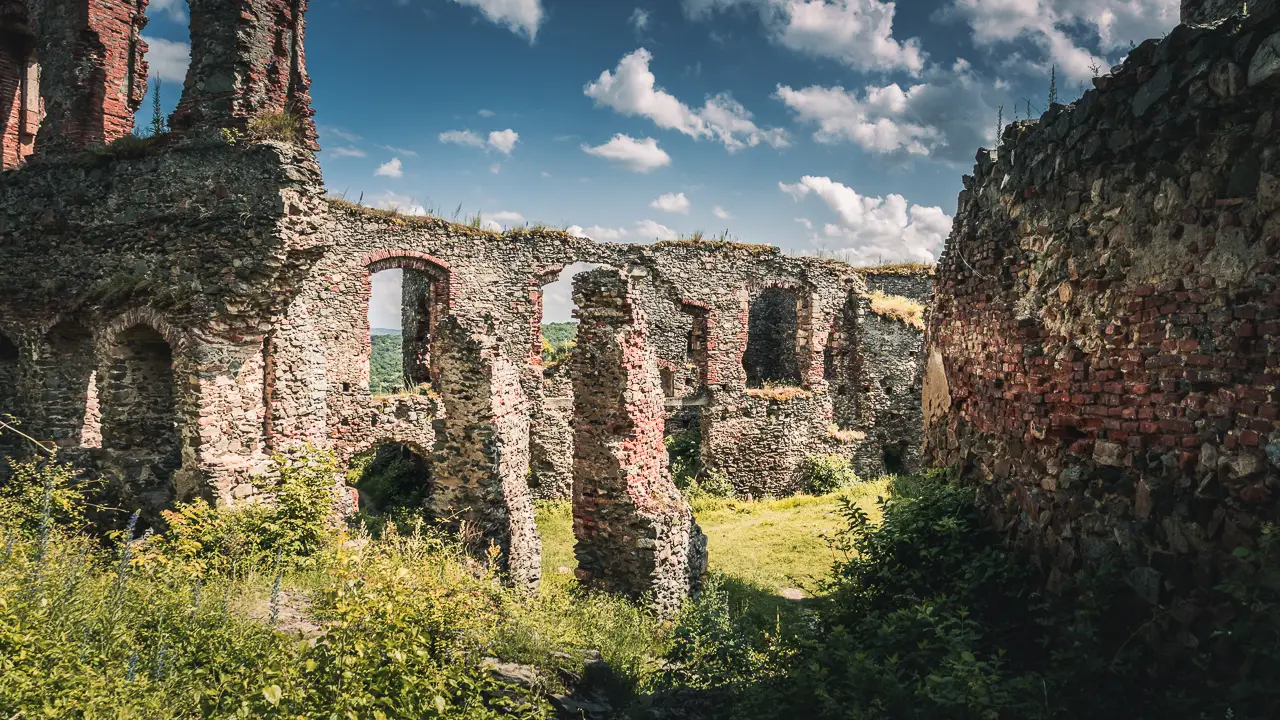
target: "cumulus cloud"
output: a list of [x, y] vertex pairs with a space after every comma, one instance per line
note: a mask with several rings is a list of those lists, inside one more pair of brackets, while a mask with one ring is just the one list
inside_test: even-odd
[[635, 234], [641, 238], [659, 240], [670, 240], [678, 237], [678, 233], [672, 229], [655, 221], [648, 219], [636, 222], [636, 227]]
[[519, 139], [519, 134], [509, 128], [504, 130], [490, 132], [487, 138], [472, 130], [453, 130], [440, 133], [438, 137], [441, 143], [451, 144], [488, 150], [495, 150], [505, 155], [510, 155]]
[[727, 220], [733, 218], [732, 214], [719, 205], [715, 205], [712, 210], [712, 214], [716, 217], [723, 220]]
[[1110, 64], [1105, 58], [1095, 56], [1094, 51], [1104, 56], [1114, 56], [1131, 43], [1159, 36], [1179, 23], [1179, 0], [969, 0], [953, 0], [942, 16], [963, 19], [970, 27], [975, 45], [988, 46], [1029, 38], [1038, 46], [1046, 59], [1044, 64], [1054, 63], [1069, 80], [1086, 80], [1092, 76], [1095, 63], [1104, 67]]
[[326, 151], [334, 157], [348, 157], [361, 158], [366, 157], [367, 153], [359, 148], [352, 146], [339, 146]]
[[581, 273], [600, 267], [600, 265], [589, 263], [574, 263], [565, 267], [556, 281], [543, 287], [543, 315], [542, 319], [543, 323], [562, 322], [569, 322], [573, 320], [573, 310], [577, 308], [572, 298], [573, 279]]
[[580, 226], [574, 225], [567, 228], [567, 232], [572, 236], [587, 238], [598, 241], [616, 241], [628, 236], [628, 231], [624, 228], [611, 228], [595, 225], [584, 228]]
[[714, 12], [735, 6], [752, 7], [757, 10], [771, 40], [792, 50], [814, 56], [834, 59], [860, 71], [880, 71], [903, 70], [916, 74], [924, 68], [925, 58], [918, 39], [898, 40], [892, 35], [896, 4], [887, 0], [682, 0], [685, 11], [690, 18], [702, 19]]
[[397, 157], [379, 166], [375, 172], [376, 176], [395, 178], [402, 178], [404, 174], [402, 166], [402, 161]]
[[186, 20], [186, 0], [152, 0], [147, 8], [154, 13], [165, 13], [174, 21], [181, 22]]
[[681, 193], [667, 193], [662, 195], [650, 203], [650, 207], [671, 213], [677, 213], [688, 214], [691, 206], [690, 202], [682, 191]]
[[403, 274], [401, 269], [389, 269], [371, 275], [371, 294], [369, 308], [369, 320], [370, 328], [398, 331], [402, 329], [402, 284]]
[[787, 147], [789, 143], [786, 131], [779, 128], [764, 129], [756, 125], [750, 112], [727, 93], [721, 93], [707, 98], [702, 108], [695, 110], [658, 86], [649, 66], [653, 55], [643, 47], [621, 58], [614, 71], [606, 70], [594, 81], [585, 86], [584, 93], [595, 101], [597, 106], [607, 107], [622, 115], [646, 117], [663, 129], [675, 130], [696, 139], [713, 138], [732, 151], [765, 143], [774, 147]]
[[476, 113], [480, 116], [486, 118], [492, 118], [497, 114], [493, 111], [488, 109], [481, 109]]
[[191, 55], [191, 49], [189, 43], [167, 40], [167, 39], [144, 36], [141, 38], [149, 45], [145, 58], [149, 66], [149, 75], [160, 79], [166, 82], [184, 83]]
[[921, 76], [924, 82], [904, 88], [895, 83], [884, 86], [868, 86], [860, 92], [840, 87], [811, 86], [799, 89], [779, 85], [775, 94], [801, 121], [815, 125], [814, 139], [823, 144], [852, 143], [873, 154], [895, 154], [933, 157], [958, 165], [972, 162], [974, 149], [993, 139], [995, 108], [989, 96], [995, 92], [995, 87], [976, 76], [966, 61], [958, 60], [949, 68], [931, 67]]
[[393, 210], [403, 214], [419, 216], [425, 216], [427, 212], [424, 206], [415, 202], [415, 198], [389, 191], [384, 191], [370, 199], [374, 207], [387, 210]]
[[[796, 184], [779, 183], [779, 188], [800, 202], [812, 194], [821, 199], [836, 216], [837, 220], [824, 226], [820, 236], [813, 237], [814, 243], [835, 249], [840, 256], [852, 262], [903, 261], [933, 263], [951, 229], [952, 219], [941, 208], [912, 205], [901, 195], [891, 194], [884, 197], [867, 197], [827, 177], [805, 176]], [[809, 227], [809, 221], [800, 218], [796, 220]]]
[[504, 130], [490, 132], [488, 139], [488, 145], [492, 148], [506, 155], [510, 155], [519, 138], [519, 134], [509, 128]]
[[584, 144], [580, 147], [586, 153], [612, 161], [634, 172], [646, 173], [654, 169], [666, 166], [672, 162], [670, 156], [660, 148], [657, 141], [651, 138], [636, 139], [624, 134], [618, 133], [607, 143], [594, 147]]
[[456, 4], [477, 8], [489, 21], [506, 27], [515, 33], [527, 36], [532, 43], [544, 18], [544, 11], [541, 0], [453, 0]]
[[520, 213], [512, 211], [499, 211], [483, 217], [487, 223], [492, 223], [497, 226], [498, 230], [515, 226], [526, 222], [526, 218]]

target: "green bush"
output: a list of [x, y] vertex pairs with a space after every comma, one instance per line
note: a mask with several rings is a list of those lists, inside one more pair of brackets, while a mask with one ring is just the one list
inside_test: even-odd
[[735, 490], [726, 473], [718, 470], [709, 470], [704, 467], [701, 460], [701, 431], [695, 427], [668, 436], [663, 440], [668, 451], [669, 466], [673, 481], [676, 486], [688, 500], [709, 497], [725, 498], [734, 496]]
[[827, 455], [812, 455], [805, 458], [801, 468], [801, 487], [803, 492], [814, 495], [826, 495], [858, 482], [858, 478], [849, 459], [839, 455], [831, 454]]
[[847, 719], [910, 718], [960, 720], [1174, 717], [1196, 718], [1273, 717], [1280, 704], [1280, 545], [1273, 530], [1265, 531], [1257, 549], [1238, 553], [1232, 581], [1218, 586], [1219, 599], [1231, 601], [1231, 618], [1210, 646], [1181, 651], [1181, 657], [1146, 641], [1143, 634], [1166, 620], [1169, 611], [1140, 604], [1114, 564], [1103, 559], [1070, 594], [1052, 595], [1041, 591], [1044, 581], [1026, 555], [1006, 544], [974, 504], [973, 490], [934, 474], [898, 479], [889, 497], [880, 500], [884, 519], [877, 524], [852, 502], [844, 506], [847, 527], [839, 545], [849, 559], [838, 564], [831, 584], [802, 620], [762, 628], [733, 618], [712, 604], [681, 617], [663, 684], [730, 690], [721, 717]]
[[55, 456], [22, 461], [11, 461], [11, 476], [0, 485], [0, 523], [25, 539], [33, 540], [55, 528], [73, 531], [82, 530], [87, 524], [85, 495], [89, 492], [89, 484], [79, 480], [77, 471], [69, 465], [58, 461]]

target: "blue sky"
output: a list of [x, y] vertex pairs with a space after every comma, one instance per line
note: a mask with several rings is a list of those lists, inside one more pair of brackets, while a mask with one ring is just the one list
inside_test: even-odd
[[[744, 242], [776, 244], [789, 252], [833, 254], [858, 264], [894, 260], [932, 261], [950, 228], [963, 173], [970, 172], [977, 147], [992, 144], [1000, 104], [1006, 121], [1045, 109], [1051, 67], [1056, 67], [1059, 97], [1070, 102], [1095, 73], [1121, 60], [1133, 42], [1162, 34], [1178, 22], [1176, 0], [773, 0], [312, 0], [306, 49], [328, 190], [372, 205], [461, 217], [480, 213], [487, 223], [508, 227], [538, 220], [604, 241], [642, 242], [696, 231], [727, 232]], [[185, 0], [152, 0], [147, 31], [153, 75], [163, 78], [165, 110], [176, 104], [188, 53]]]

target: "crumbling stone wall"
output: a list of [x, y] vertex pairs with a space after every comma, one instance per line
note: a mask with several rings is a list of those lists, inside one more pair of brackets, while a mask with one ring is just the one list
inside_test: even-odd
[[4, 0], [0, 5], [0, 168], [9, 169], [16, 167], [34, 152], [34, 142], [42, 115], [43, 105], [40, 99], [39, 68], [35, 58], [36, 37], [31, 25], [26, 0]]
[[898, 319], [871, 311], [869, 299], [859, 299], [857, 303], [859, 328], [856, 351], [860, 385], [856, 394], [856, 420], [851, 427], [864, 428], [865, 438], [855, 443], [853, 451], [855, 468], [861, 477], [872, 478], [885, 474], [899, 474], [917, 471], [920, 466], [922, 438], [922, 379], [921, 354], [924, 338], [923, 331]]
[[575, 414], [573, 507], [579, 579], [634, 597], [650, 594], [658, 611], [669, 616], [678, 611], [685, 598], [698, 592], [707, 563], [706, 540], [693, 518], [692, 511], [670, 479], [663, 437], [663, 395], [659, 382], [656, 357], [648, 341], [647, 319], [629, 278], [615, 269], [604, 268], [579, 275], [573, 283], [579, 323], [578, 346], [572, 360]]
[[966, 466], [979, 480], [979, 497], [1000, 526], [1023, 539], [1049, 560], [1054, 585], [1066, 584], [1074, 572], [1110, 557], [1121, 562], [1136, 593], [1151, 603], [1168, 603], [1188, 643], [1207, 641], [1213, 588], [1230, 573], [1232, 551], [1252, 545], [1261, 523], [1277, 521], [1275, 491], [1280, 482], [1280, 394], [1280, 262], [1280, 16], [1250, 3], [1250, 14], [1211, 26], [1181, 25], [1163, 39], [1144, 42], [1072, 106], [1054, 105], [1040, 120], [1009, 126], [997, 151], [980, 151], [973, 176], [966, 176], [952, 235], [938, 267], [936, 301], [928, 331], [923, 403], [928, 457], [934, 464]]
[[[661, 429], [668, 418], [700, 423], [705, 464], [731, 471], [742, 492], [782, 494], [796, 489], [796, 469], [809, 453], [853, 451], [830, 431], [833, 405], [825, 357], [836, 315], [867, 286], [852, 267], [831, 261], [783, 256], [776, 248], [721, 242], [670, 241], [651, 245], [600, 244], [553, 230], [514, 230], [501, 235], [432, 218], [409, 218], [326, 199], [315, 157], [302, 38], [306, 3], [301, 0], [191, 0], [192, 61], [170, 134], [118, 144], [145, 89], [144, 3], [98, 0], [57, 3], [0, 1], [0, 100], [21, 106], [19, 64], [40, 58], [45, 123], [3, 121], [6, 171], [0, 174], [0, 337], [0, 410], [20, 416], [33, 436], [58, 443], [67, 457], [109, 481], [121, 503], [145, 508], [151, 521], [171, 502], [201, 497], [231, 506], [270, 497], [272, 454], [308, 443], [334, 450], [343, 461], [387, 443], [402, 444], [431, 461], [430, 508], [438, 518], [497, 546], [515, 583], [537, 583], [539, 548], [530, 502], [529, 470], [552, 497], [572, 487], [572, 462], [605, 446], [626, 472], [602, 473], [631, 499], [610, 505], [603, 526], [648, 528], [685, 559], [658, 552], [622, 573], [635, 588], [649, 561], [664, 609], [696, 584], [698, 539], [666, 475]], [[598, 372], [633, 385], [599, 386], [586, 395], [540, 363], [541, 286], [572, 263], [619, 267], [590, 294], [597, 331], [615, 339], [575, 359], [575, 378]], [[370, 277], [390, 268], [403, 271], [406, 391], [381, 398], [370, 394]], [[747, 388], [752, 314], [767, 314], [772, 288], [789, 297], [777, 362], [792, 386], [765, 397]], [[582, 414], [600, 411], [602, 394], [625, 391], [626, 402], [608, 412], [644, 432], [612, 442], [618, 427], [589, 427]], [[299, 120], [296, 134], [278, 122], [288, 114]], [[343, 491], [340, 507], [353, 510], [354, 494]], [[263, 137], [264, 123], [285, 131]]]

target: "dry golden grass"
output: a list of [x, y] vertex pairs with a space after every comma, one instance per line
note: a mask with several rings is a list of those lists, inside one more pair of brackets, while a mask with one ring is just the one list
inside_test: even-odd
[[799, 398], [805, 398], [812, 397], [812, 392], [796, 386], [782, 386], [769, 384], [761, 388], [748, 388], [746, 394], [751, 397], [786, 402]]
[[877, 314], [895, 319], [919, 330], [925, 330], [924, 319], [925, 305], [905, 297], [893, 295], [888, 295], [879, 291], [875, 291], [868, 296], [871, 302], [871, 310]]
[[873, 266], [862, 266], [855, 268], [856, 272], [868, 275], [896, 275], [900, 276], [917, 275], [928, 275], [932, 276], [935, 272], [935, 266], [917, 263], [890, 263]]
[[843, 444], [849, 444], [865, 440], [867, 436], [865, 432], [849, 429], [841, 429], [836, 425], [833, 424], [828, 427], [829, 436], [834, 439]]

